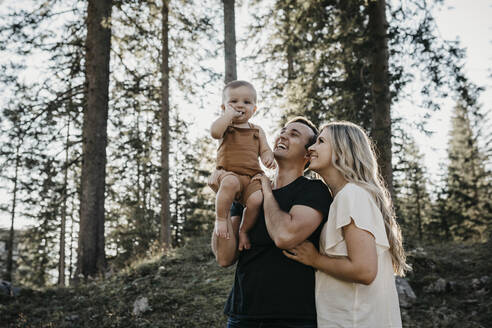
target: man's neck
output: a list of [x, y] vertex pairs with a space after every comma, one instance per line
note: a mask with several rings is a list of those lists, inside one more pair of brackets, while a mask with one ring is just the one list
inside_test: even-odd
[[301, 176], [303, 176], [303, 168], [302, 166], [286, 165], [281, 165], [281, 163], [278, 163], [278, 170], [277, 175], [275, 179], [275, 184], [274, 189], [278, 189], [283, 187], [291, 183]]

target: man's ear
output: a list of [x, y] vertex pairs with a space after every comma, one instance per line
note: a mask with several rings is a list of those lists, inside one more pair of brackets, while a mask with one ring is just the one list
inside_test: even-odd
[[253, 113], [254, 114], [256, 112], [257, 108], [257, 106], [254, 106]]
[[306, 154], [304, 158], [305, 159], [304, 166], [304, 170], [305, 172], [308, 168], [310, 164], [310, 158], [308, 154]]

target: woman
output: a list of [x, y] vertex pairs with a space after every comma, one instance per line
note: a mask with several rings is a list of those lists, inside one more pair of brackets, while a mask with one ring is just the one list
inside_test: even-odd
[[319, 253], [312, 243], [305, 242], [288, 252], [284, 251], [285, 256], [316, 268], [316, 307], [319, 327], [401, 327], [398, 297], [395, 284], [394, 273], [401, 275], [409, 268], [405, 261], [405, 255], [402, 245], [401, 231], [395, 219], [390, 197], [379, 174], [374, 151], [369, 138], [359, 126], [348, 122], [337, 122], [324, 125], [315, 144], [310, 147], [310, 169], [320, 174], [331, 190], [334, 199], [331, 205], [328, 220], [323, 229], [321, 235]]

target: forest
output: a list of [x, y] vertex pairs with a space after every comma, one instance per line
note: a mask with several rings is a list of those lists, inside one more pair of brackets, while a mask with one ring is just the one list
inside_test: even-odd
[[[83, 0], [55, 0], [47, 1], [1, 2], [0, 20], [0, 219], [8, 222], [0, 279], [33, 294], [56, 290], [68, 294], [68, 288], [84, 289], [98, 281], [105, 285], [122, 272], [163, 255], [171, 263], [185, 263], [176, 254], [215, 266], [208, 242], [213, 229], [215, 195], [207, 186], [208, 175], [214, 170], [216, 147], [208, 131], [196, 131], [196, 121], [203, 120], [203, 112], [218, 114], [220, 103], [210, 102], [228, 81], [240, 79], [238, 66], [248, 66], [261, 99], [261, 117], [279, 127], [293, 116], [304, 115], [317, 125], [336, 120], [348, 120], [365, 128], [376, 145], [381, 173], [392, 196], [409, 258], [428, 248], [438, 254], [448, 248], [480, 249], [490, 254], [492, 210], [491, 189], [492, 182], [490, 104], [481, 104], [479, 98], [485, 87], [473, 83], [465, 72], [466, 52], [459, 42], [441, 38], [433, 14], [447, 1], [325, 0], [242, 1], [228, 0]], [[443, 98], [453, 99], [446, 162], [441, 169], [438, 183], [430, 179], [423, 155], [410, 129], [431, 133], [427, 124], [432, 114], [441, 110]], [[7, 327], [49, 326], [46, 322], [39, 325], [22, 320], [22, 307], [11, 309], [8, 298], [1, 298], [0, 312], [10, 313]], [[420, 121], [410, 122], [396, 113], [394, 105], [403, 100], [415, 101], [415, 110], [422, 110]], [[251, 16], [246, 22], [247, 38], [237, 38], [238, 11], [246, 7]], [[185, 253], [200, 239], [204, 254]], [[492, 278], [479, 283], [485, 286], [483, 297], [489, 295]], [[425, 81], [418, 90], [408, 87], [418, 80]], [[218, 302], [213, 316], [220, 315], [223, 297]], [[32, 224], [18, 228], [20, 220], [28, 220]], [[219, 291], [226, 296], [230, 283]], [[414, 263], [416, 275], [422, 262]], [[156, 264], [155, 270], [169, 270]]]

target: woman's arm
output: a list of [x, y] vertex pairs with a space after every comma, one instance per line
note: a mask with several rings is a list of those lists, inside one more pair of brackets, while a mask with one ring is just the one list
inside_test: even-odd
[[292, 249], [288, 252], [284, 251], [284, 255], [292, 259], [313, 267], [329, 275], [341, 280], [369, 285], [375, 278], [377, 274], [377, 256], [375, 239], [373, 235], [367, 231], [357, 227], [352, 220], [350, 224], [342, 228], [347, 248], [348, 257], [336, 258], [323, 255], [318, 252], [312, 243], [308, 242], [304, 242]]

